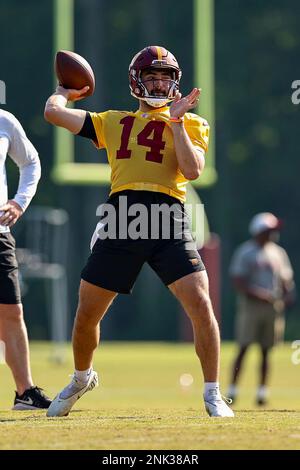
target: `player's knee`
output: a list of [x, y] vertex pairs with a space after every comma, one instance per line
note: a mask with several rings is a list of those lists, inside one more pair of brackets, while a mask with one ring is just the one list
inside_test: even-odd
[[82, 301], [80, 301], [78, 307], [75, 320], [76, 327], [80, 328], [93, 327], [97, 325], [101, 320], [105, 313], [99, 304]]
[[76, 314], [76, 316], [75, 321], [77, 325], [81, 326], [91, 321], [96, 314], [96, 312], [92, 309], [82, 304], [79, 304]]
[[23, 321], [23, 312], [22, 305], [20, 304], [14, 304], [10, 305], [6, 305], [4, 309], [1, 309], [1, 312], [0, 319], [2, 323], [22, 323]]
[[190, 316], [194, 318], [198, 318], [202, 320], [204, 322], [208, 322], [209, 324], [212, 320], [213, 316], [213, 311], [211, 301], [209, 295], [205, 292], [199, 292], [195, 295], [191, 301]]

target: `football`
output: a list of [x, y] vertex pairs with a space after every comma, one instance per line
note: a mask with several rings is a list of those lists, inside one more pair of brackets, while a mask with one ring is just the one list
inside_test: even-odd
[[61, 50], [57, 52], [55, 59], [55, 71], [60, 85], [67, 89], [81, 89], [85, 86], [89, 86], [89, 90], [85, 94], [86, 98], [94, 93], [95, 85], [95, 79], [93, 71], [88, 62], [80, 55], [71, 51]]

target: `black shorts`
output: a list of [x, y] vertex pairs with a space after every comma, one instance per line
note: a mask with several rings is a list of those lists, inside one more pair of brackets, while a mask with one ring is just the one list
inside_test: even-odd
[[[98, 228], [98, 232], [102, 236], [97, 238], [92, 248], [92, 252], [82, 272], [82, 279], [90, 283], [115, 292], [129, 294], [143, 265], [146, 261], [160, 278], [166, 286], [187, 275], [205, 269], [189, 227], [188, 220], [182, 217], [184, 213], [184, 205], [174, 198], [165, 194], [156, 192], [127, 190], [112, 195], [107, 202], [115, 210], [116, 220], [116, 231], [109, 229], [107, 221], [111, 220], [113, 212], [110, 211], [110, 219], [107, 216], [107, 212], [101, 220], [102, 226]], [[137, 204], [141, 204], [148, 209], [148, 219], [140, 219], [140, 227], [137, 221], [137, 215], [127, 217], [126, 228], [129, 232], [132, 226], [139, 230], [144, 222], [143, 238], [132, 239], [132, 233], [136, 234], [136, 230], [131, 231], [131, 237], [124, 233], [124, 224], [122, 224], [120, 237], [120, 228], [119, 217], [121, 210], [121, 196], [127, 196], [126, 203], [128, 208], [137, 209]], [[164, 220], [157, 227], [157, 218], [154, 225], [151, 208], [163, 204], [168, 208], [172, 206], [173, 211], [168, 214], [167, 210]], [[109, 238], [105, 238], [104, 233], [109, 233]], [[170, 230], [165, 229], [169, 222]], [[148, 238], [144, 237], [147, 231]]]
[[15, 241], [13, 237], [10, 232], [5, 233], [0, 233], [0, 304], [17, 304], [21, 303], [21, 297], [19, 280], [18, 275], [18, 265], [16, 257], [15, 248]]

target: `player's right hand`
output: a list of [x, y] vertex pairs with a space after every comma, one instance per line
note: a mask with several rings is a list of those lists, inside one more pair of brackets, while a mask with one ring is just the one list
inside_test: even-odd
[[58, 94], [62, 95], [69, 101], [77, 101], [83, 99], [85, 94], [88, 90], [90, 86], [86, 86], [79, 90], [73, 89], [67, 89], [63, 87], [59, 84], [56, 89], [56, 94]]
[[0, 225], [11, 227], [16, 223], [23, 213], [22, 209], [16, 201], [12, 200], [8, 200], [7, 203], [0, 207]]

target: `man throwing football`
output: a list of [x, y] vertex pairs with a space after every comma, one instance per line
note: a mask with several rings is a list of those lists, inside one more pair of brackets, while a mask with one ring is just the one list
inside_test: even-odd
[[[121, 207], [121, 198], [126, 196], [128, 207], [133, 209], [138, 204], [142, 204], [151, 210], [154, 205], [164, 205], [171, 208], [168, 221], [173, 228], [178, 216], [184, 212], [186, 184], [200, 176], [204, 168], [209, 128], [205, 120], [189, 111], [197, 105], [201, 91], [196, 87], [187, 96], [182, 97], [179, 91], [181, 72], [176, 58], [162, 46], [149, 46], [136, 54], [129, 67], [129, 82], [131, 94], [139, 100], [139, 109], [135, 112], [109, 111], [98, 113], [66, 108], [67, 102], [81, 99], [88, 88], [72, 90], [59, 87], [46, 103], [45, 118], [52, 124], [66, 128], [74, 134], [91, 139], [97, 147], [106, 149], [111, 170], [111, 193], [108, 201], [118, 213]], [[66, 416], [78, 398], [96, 386], [98, 381], [97, 374], [92, 367], [93, 354], [99, 343], [99, 323], [118, 293], [130, 293], [142, 265], [147, 262], [179, 301], [192, 322], [195, 348], [201, 364], [204, 377], [204, 404], [209, 415], [215, 417], [233, 417], [233, 412], [222, 399], [219, 388], [219, 365], [220, 337], [209, 294], [207, 273], [197, 250], [186, 219], [183, 220], [181, 236], [172, 234], [167, 240], [163, 235], [164, 227], [159, 228], [159, 238], [135, 239], [128, 237], [104, 238], [99, 231], [94, 234], [91, 254], [82, 272], [78, 307], [73, 332], [73, 345], [75, 368], [73, 380], [55, 397], [46, 416]]]

